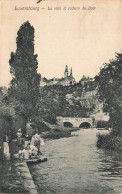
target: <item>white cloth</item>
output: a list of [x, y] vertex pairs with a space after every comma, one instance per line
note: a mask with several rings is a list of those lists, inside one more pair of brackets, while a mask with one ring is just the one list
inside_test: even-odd
[[37, 156], [38, 149], [33, 145], [30, 145], [29, 154], [32, 155]]

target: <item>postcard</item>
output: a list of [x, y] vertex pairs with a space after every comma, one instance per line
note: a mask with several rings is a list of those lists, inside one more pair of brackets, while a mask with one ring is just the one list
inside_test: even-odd
[[0, 173], [0, 193], [109, 193], [122, 193], [122, 189], [121, 185], [122, 181], [122, 158], [121, 102], [122, 98], [121, 94], [122, 44], [122, 17], [121, 13], [122, 7], [122, 0], [57, 0], [0, 0], [1, 47], [0, 58]]

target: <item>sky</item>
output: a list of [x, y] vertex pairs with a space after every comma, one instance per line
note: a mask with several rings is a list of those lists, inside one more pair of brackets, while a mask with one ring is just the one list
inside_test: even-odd
[[[49, 79], [54, 77], [59, 78], [63, 77], [66, 64], [67, 64], [70, 70], [71, 66], [73, 70], [73, 75], [78, 82], [83, 75], [93, 77], [99, 73], [101, 67], [111, 59], [115, 59], [115, 52], [120, 52], [122, 48], [122, 24], [121, 26], [122, 18], [121, 12], [122, 8], [122, 1], [120, 0], [72, 0], [44, 0], [40, 3], [37, 4], [37, 0], [1, 0], [0, 4], [1, 26], [1, 41], [0, 64], [0, 86], [8, 86], [11, 79], [9, 63], [10, 53], [16, 51], [16, 42], [17, 32], [22, 24], [28, 20], [35, 29], [35, 54], [38, 54], [38, 71], [42, 76]], [[21, 7], [38, 7], [39, 10], [19, 10]], [[94, 10], [88, 10], [88, 8], [92, 8]], [[60, 10], [54, 10], [58, 7]], [[76, 10], [72, 10], [74, 6]], [[52, 11], [48, 9], [52, 7]]]

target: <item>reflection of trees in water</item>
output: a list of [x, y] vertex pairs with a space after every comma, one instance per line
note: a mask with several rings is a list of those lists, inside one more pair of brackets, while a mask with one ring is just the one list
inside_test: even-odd
[[117, 151], [107, 150], [102, 149], [101, 151], [100, 149], [100, 156], [99, 156], [101, 161], [100, 162], [102, 163], [100, 167], [98, 167], [98, 170], [101, 172], [106, 172], [106, 173], [101, 175], [101, 176], [110, 177], [108, 178], [113, 177], [112, 179], [114, 179], [114, 177], [118, 178], [119, 180], [121, 176], [122, 178], [122, 155], [121, 151]]

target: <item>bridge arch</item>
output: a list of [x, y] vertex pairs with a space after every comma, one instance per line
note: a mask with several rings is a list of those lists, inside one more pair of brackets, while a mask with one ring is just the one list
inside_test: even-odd
[[65, 128], [66, 127], [73, 127], [73, 124], [71, 122], [65, 121], [67, 122], [63, 122]]
[[79, 128], [90, 128], [91, 126], [92, 125], [88, 122], [82, 122], [79, 126]]

